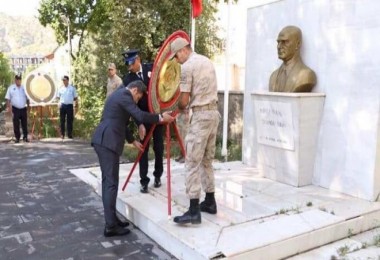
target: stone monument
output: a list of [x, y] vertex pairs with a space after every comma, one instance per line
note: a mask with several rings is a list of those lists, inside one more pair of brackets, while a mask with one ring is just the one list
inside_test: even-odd
[[[274, 44], [279, 31], [287, 25], [297, 25], [302, 31], [302, 59], [318, 76], [318, 82], [312, 90], [313, 93], [325, 93], [326, 97], [324, 101], [323, 114], [319, 128], [316, 147], [317, 151], [315, 159], [312, 184], [370, 201], [377, 201], [380, 197], [380, 92], [379, 84], [380, 74], [379, 64], [378, 43], [380, 32], [380, 1], [350, 1], [285, 0], [281, 1], [267, 1], [268, 3], [247, 10], [246, 72], [244, 100], [243, 162], [250, 166], [257, 166], [258, 160], [256, 143], [257, 135], [253, 121], [255, 116], [253, 93], [267, 91], [269, 78], [272, 72], [277, 68], [278, 56], [274, 51]], [[297, 93], [287, 93], [269, 92], [273, 94], [299, 94]], [[288, 12], [283, 10], [293, 10]]]
[[278, 58], [283, 60], [283, 64], [271, 74], [269, 85], [269, 90], [275, 92], [310, 92], [316, 83], [316, 76], [314, 72], [304, 64], [301, 58], [300, 53], [302, 42], [302, 32], [297, 26], [288, 26], [283, 28], [279, 34], [277, 40], [277, 44]]
[[[270, 92], [256, 92], [252, 94], [254, 108], [255, 146], [255, 154], [259, 171], [267, 178], [298, 187], [308, 185], [312, 183], [320, 121], [322, 116], [325, 95], [321, 93], [293, 93], [297, 92], [311, 92], [316, 83], [316, 74], [304, 64], [300, 56], [300, 51], [302, 40], [302, 31], [296, 26], [287, 26], [280, 31], [277, 40], [277, 52], [279, 59], [283, 60], [283, 64], [271, 74], [269, 85]], [[288, 92], [286, 93], [275, 93], [277, 92]]]

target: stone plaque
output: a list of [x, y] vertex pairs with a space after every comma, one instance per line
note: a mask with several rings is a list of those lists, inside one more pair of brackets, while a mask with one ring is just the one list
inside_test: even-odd
[[287, 103], [268, 101], [255, 101], [255, 112], [257, 128], [257, 141], [258, 143], [289, 150], [294, 150], [294, 136], [293, 119], [291, 107], [291, 104]]

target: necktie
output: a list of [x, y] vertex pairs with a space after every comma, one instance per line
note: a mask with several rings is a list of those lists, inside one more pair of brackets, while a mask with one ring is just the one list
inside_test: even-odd
[[141, 71], [139, 72], [138, 73], [138, 77], [142, 80], [143, 80], [143, 76]]

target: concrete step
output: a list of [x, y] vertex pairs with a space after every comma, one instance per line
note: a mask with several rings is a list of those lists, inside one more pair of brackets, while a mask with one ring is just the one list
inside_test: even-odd
[[[117, 206], [118, 210], [144, 232], [169, 252], [179, 259], [214, 259], [218, 258], [239, 259], [278, 259], [290, 257], [379, 226], [380, 212], [380, 203], [361, 200], [347, 195], [311, 185], [299, 188], [276, 182], [262, 177], [255, 168], [249, 167], [239, 162], [230, 162], [226, 163], [214, 163], [216, 187], [216, 197], [218, 205], [218, 215], [212, 215], [202, 212], [202, 224], [183, 226], [175, 224], [168, 213], [166, 178], [162, 179], [163, 186], [157, 189], [149, 186], [149, 194], [140, 194], [139, 189], [139, 176], [137, 167], [125, 191], [120, 191], [133, 164], [124, 164], [120, 166], [120, 185]], [[172, 160], [171, 164], [172, 194], [172, 216], [180, 215], [187, 211], [189, 202], [185, 194], [184, 176], [185, 176], [184, 164], [180, 164]], [[101, 196], [101, 173], [99, 167], [92, 168], [71, 170], [74, 174], [93, 187]], [[154, 165], [151, 161], [149, 171], [153, 171]]]

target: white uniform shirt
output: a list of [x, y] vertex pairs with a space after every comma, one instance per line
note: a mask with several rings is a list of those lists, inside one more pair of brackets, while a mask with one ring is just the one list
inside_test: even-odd
[[66, 86], [68, 87], [63, 86], [59, 89], [57, 94], [57, 98], [59, 98], [59, 103], [64, 104], [72, 104], [74, 103], [74, 99], [78, 97], [77, 93], [76, 88], [70, 85]]
[[20, 85], [19, 88], [16, 84], [12, 84], [14, 85], [9, 86], [7, 90], [5, 98], [8, 100], [10, 100], [11, 105], [16, 108], [21, 109], [25, 108], [28, 98], [26, 95], [25, 89], [24, 86]]

